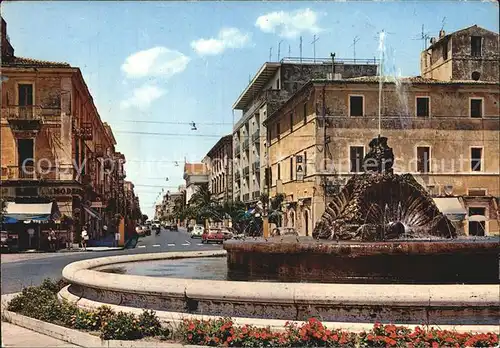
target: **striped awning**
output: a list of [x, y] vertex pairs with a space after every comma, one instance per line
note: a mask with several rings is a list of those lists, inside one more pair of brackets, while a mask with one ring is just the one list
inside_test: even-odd
[[42, 221], [55, 220], [59, 219], [61, 215], [58, 206], [55, 202], [49, 203], [21, 203], [7, 202], [5, 212], [2, 219], [4, 223], [13, 223], [25, 221]]

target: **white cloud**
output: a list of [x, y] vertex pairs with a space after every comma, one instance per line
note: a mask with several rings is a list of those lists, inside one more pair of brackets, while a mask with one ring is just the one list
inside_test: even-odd
[[298, 36], [303, 33], [307, 33], [316, 34], [322, 30], [318, 24], [318, 20], [320, 13], [315, 12], [308, 8], [289, 12], [282, 11], [268, 13], [258, 17], [255, 24], [261, 31], [268, 33], [278, 33], [279, 36], [290, 39]]
[[164, 95], [166, 91], [154, 85], [149, 84], [145, 84], [133, 90], [132, 93], [128, 99], [121, 101], [120, 105], [121, 109], [127, 109], [133, 107], [141, 109], [145, 109], [149, 107], [153, 101], [159, 98]]
[[121, 67], [122, 70], [128, 78], [157, 77], [161, 76], [167, 78], [179, 73], [185, 70], [190, 60], [191, 59], [178, 51], [169, 49], [161, 46], [157, 46], [150, 49], [137, 52], [127, 57]]
[[248, 44], [250, 40], [250, 33], [242, 33], [239, 29], [235, 28], [225, 28], [220, 30], [217, 38], [201, 39], [195, 40], [191, 42], [191, 47], [200, 55], [216, 55], [221, 53], [225, 50], [231, 48], [241, 48]]

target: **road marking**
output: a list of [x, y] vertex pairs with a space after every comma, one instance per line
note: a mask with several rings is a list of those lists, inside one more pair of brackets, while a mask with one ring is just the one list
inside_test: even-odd
[[154, 247], [160, 247], [160, 244], [153, 244], [155, 245], [151, 245]]
[[[192, 243], [187, 240], [184, 241], [188, 244], [186, 245], [190, 245]], [[184, 245], [184, 244], [183, 243], [183, 245]]]
[[175, 244], [168, 244], [168, 246], [175, 246]]
[[186, 243], [182, 244], [182, 246], [189, 246], [191, 244], [187, 244]]
[[196, 245], [200, 246], [205, 245], [203, 243], [199, 243]]
[[142, 245], [138, 246], [138, 248], [146, 248], [146, 246], [145, 245]]

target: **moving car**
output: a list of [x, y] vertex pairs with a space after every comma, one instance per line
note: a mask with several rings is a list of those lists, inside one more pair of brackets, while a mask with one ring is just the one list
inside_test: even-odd
[[191, 233], [191, 238], [202, 238], [202, 236], [204, 232], [205, 229], [204, 228], [202, 225], [195, 225], [192, 230]]
[[233, 238], [233, 235], [231, 231], [227, 228], [214, 228], [210, 229], [206, 229], [202, 235], [202, 243], [209, 243], [211, 242], [222, 243], [226, 240]]
[[152, 226], [152, 230], [160, 230], [161, 228], [160, 222], [158, 220], [154, 220], [156, 221], [153, 221]]

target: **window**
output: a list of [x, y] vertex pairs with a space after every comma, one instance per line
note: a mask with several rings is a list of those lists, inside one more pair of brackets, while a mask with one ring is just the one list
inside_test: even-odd
[[293, 180], [293, 157], [290, 157], [290, 180]]
[[471, 171], [478, 172], [482, 171], [482, 161], [483, 149], [479, 147], [474, 147], [470, 149], [471, 155]]
[[485, 189], [475, 188], [473, 188], [468, 190], [468, 196], [472, 196], [477, 197], [482, 196], [486, 196], [487, 192], [487, 190]]
[[485, 236], [486, 228], [486, 208], [482, 207], [469, 207], [468, 211], [469, 219], [468, 225], [469, 229], [469, 235], [474, 236]]
[[483, 116], [483, 100], [480, 98], [471, 98], [470, 101], [470, 117], [473, 118], [482, 118]]
[[18, 171], [19, 178], [33, 178], [34, 170], [33, 166], [34, 166], [34, 139], [17, 139], [17, 149], [18, 161], [19, 173]]
[[350, 116], [363, 116], [364, 112], [364, 108], [363, 105], [364, 103], [363, 96], [349, 96], [349, 108]]
[[33, 85], [31, 84], [19, 84], [18, 87], [18, 105], [21, 106], [32, 106], [33, 104]]
[[357, 173], [362, 171], [362, 162], [364, 155], [364, 147], [362, 146], [350, 146], [350, 172]]
[[443, 44], [442, 51], [442, 56], [444, 61], [446, 61], [448, 58], [448, 41], [447, 41]]
[[430, 147], [426, 146], [421, 146], [423, 147], [417, 147], [417, 172], [423, 173], [427, 173], [430, 172]]
[[417, 97], [416, 100], [416, 116], [419, 117], [429, 117], [429, 110], [430, 98], [428, 97]]
[[477, 57], [481, 56], [482, 48], [482, 37], [478, 36], [471, 36], [471, 55], [475, 57]]
[[290, 121], [290, 132], [293, 132], [293, 112], [291, 112], [289, 117]]
[[276, 126], [277, 132], [277, 139], [280, 140], [280, 123], [278, 122]]
[[280, 163], [278, 163], [277, 168], [277, 180], [281, 180], [281, 168]]
[[278, 77], [276, 85], [276, 89], [280, 89], [280, 81]]
[[305, 125], [307, 122], [307, 103], [304, 103], [303, 106], [303, 121]]

